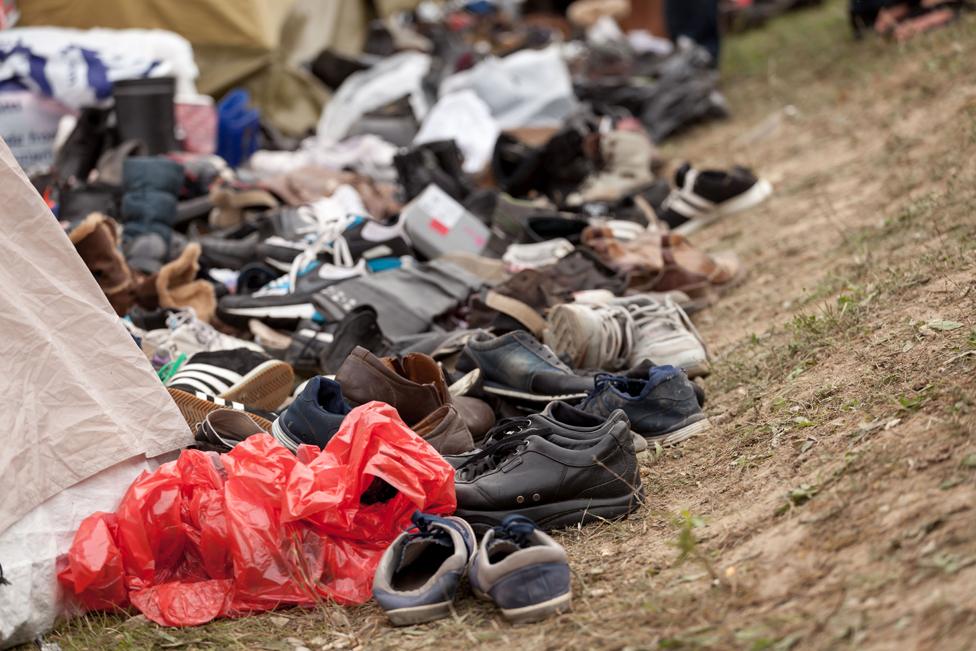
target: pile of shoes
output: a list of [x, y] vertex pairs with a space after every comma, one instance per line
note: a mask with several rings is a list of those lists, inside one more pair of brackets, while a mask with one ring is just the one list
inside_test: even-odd
[[[773, 188], [747, 168], [701, 169], [686, 163], [676, 167], [671, 183], [654, 143], [695, 121], [726, 114], [706, 52], [683, 45], [667, 55], [636, 51], [618, 28], [607, 35], [605, 14], [584, 35], [563, 18], [515, 20], [491, 3], [451, 3], [452, 10], [427, 3], [393, 22], [374, 25], [362, 57], [323, 52], [310, 68], [336, 91], [315, 134], [294, 151], [258, 151], [248, 167], [233, 169], [216, 157], [174, 153], [147, 155], [134, 145], [121, 148], [115, 184], [79, 181], [92, 167], [60, 181], [60, 218], [71, 241], [194, 431], [198, 449], [225, 453], [261, 431], [301, 458], [303, 445], [327, 450], [352, 410], [375, 400], [392, 406], [404, 424], [455, 469], [456, 512], [451, 518], [417, 513], [412, 528], [390, 547], [376, 571], [375, 597], [397, 625], [445, 616], [465, 573], [478, 596], [493, 600], [510, 621], [527, 621], [570, 608], [567, 554], [545, 531], [623, 518], [639, 509], [644, 498], [638, 455], [650, 446], [676, 445], [709, 431], [700, 378], [709, 374], [713, 358], [692, 319], [742, 280], [746, 266], [731, 252], [705, 252], [688, 239], [702, 227], [764, 202]], [[60, 158], [75, 161], [103, 129], [104, 121], [82, 115]], [[382, 485], [367, 498], [389, 500]]]

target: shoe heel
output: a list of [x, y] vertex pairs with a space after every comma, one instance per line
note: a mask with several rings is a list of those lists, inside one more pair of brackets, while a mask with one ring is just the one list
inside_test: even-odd
[[506, 620], [514, 624], [532, 623], [542, 620], [554, 615], [570, 611], [572, 607], [572, 592], [567, 593], [542, 603], [515, 609], [501, 609], [501, 613]]
[[711, 425], [709, 419], [705, 418], [668, 434], [658, 441], [664, 446], [669, 446], [674, 445], [695, 436], [701, 435], [710, 429]]

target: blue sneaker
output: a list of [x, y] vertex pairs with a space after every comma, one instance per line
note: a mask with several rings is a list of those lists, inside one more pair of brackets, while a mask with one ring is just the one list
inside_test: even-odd
[[501, 610], [503, 616], [512, 623], [534, 622], [571, 609], [571, 579], [567, 556], [563, 547], [537, 528], [533, 521], [521, 515], [510, 515], [503, 519], [502, 524], [488, 531], [482, 540], [469, 571], [469, 579], [475, 594], [481, 598], [493, 601]]
[[309, 380], [299, 395], [272, 423], [272, 435], [288, 449], [295, 452], [300, 444], [314, 445], [323, 448], [336, 433], [341, 425], [344, 418], [352, 409], [343, 397], [339, 383], [322, 376], [316, 376]]
[[474, 532], [468, 523], [456, 517], [440, 517], [417, 512], [411, 517], [416, 528], [400, 535], [382, 556], [374, 577], [373, 596], [394, 625], [401, 626], [421, 623], [443, 618], [450, 614], [460, 580], [465, 572], [474, 553], [477, 542]]

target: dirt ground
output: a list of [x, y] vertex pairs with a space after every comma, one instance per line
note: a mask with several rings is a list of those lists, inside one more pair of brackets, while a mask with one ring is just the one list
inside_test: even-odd
[[46, 639], [67, 648], [416, 649], [429, 648], [542, 649], [936, 649], [950, 651], [976, 648], [976, 216], [976, 16], [903, 45], [852, 41], [838, 0], [727, 41], [724, 83], [735, 113], [734, 120], [697, 130], [664, 148], [674, 164], [687, 158], [701, 165], [751, 164], [776, 185], [775, 196], [758, 210], [711, 227], [693, 239], [706, 249], [734, 249], [749, 266], [749, 278], [696, 320], [718, 363], [706, 387], [712, 432], [672, 450], [651, 450], [641, 471], [649, 503], [635, 518], [561, 533], [574, 569], [574, 612], [543, 623], [513, 628], [465, 592], [453, 619], [405, 629], [391, 629], [376, 606], [292, 610], [183, 630], [157, 628], [140, 617], [93, 615], [68, 623]]

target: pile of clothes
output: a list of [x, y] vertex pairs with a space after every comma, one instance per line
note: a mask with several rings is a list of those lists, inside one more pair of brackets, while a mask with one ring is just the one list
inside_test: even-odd
[[[683, 164], [666, 180], [654, 143], [692, 122], [725, 113], [707, 53], [687, 42], [666, 55], [632, 43], [606, 15], [592, 21], [583, 40], [566, 40], [575, 29], [564, 21], [513, 23], [484, 1], [449, 9], [429, 5], [373, 32], [366, 54], [356, 59], [324, 51], [312, 68], [336, 90], [315, 135], [294, 151], [261, 151], [237, 169], [216, 157], [183, 153], [148, 155], [145, 147], [105, 137], [107, 120], [98, 113], [84, 114], [57, 158], [73, 171], [56, 170], [60, 219], [76, 248], [195, 433], [195, 449], [133, 484], [116, 515], [97, 514], [83, 526], [61, 578], [90, 608], [133, 604], [160, 624], [183, 624], [327, 597], [358, 603], [373, 594], [395, 623], [410, 624], [446, 615], [463, 573], [514, 622], [538, 618], [570, 607], [569, 571], [564, 550], [542, 531], [622, 518], [640, 508], [644, 495], [636, 456], [650, 446], [672, 446], [709, 430], [704, 391], [694, 379], [709, 374], [712, 359], [690, 316], [709, 307], [744, 276], [743, 264], [730, 252], [703, 252], [689, 239], [701, 226], [764, 202], [772, 187], [744, 167], [710, 170]], [[110, 554], [85, 557], [91, 539]]]

